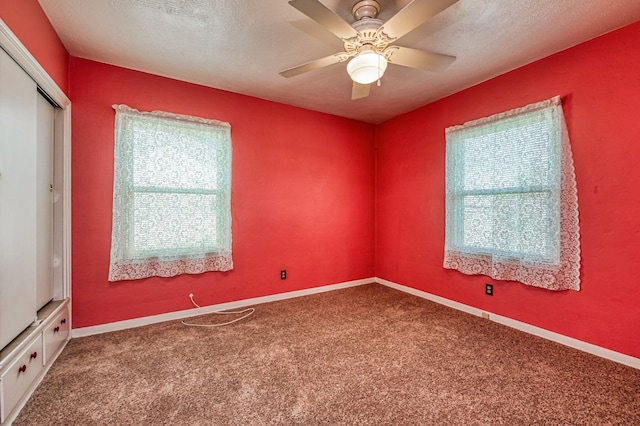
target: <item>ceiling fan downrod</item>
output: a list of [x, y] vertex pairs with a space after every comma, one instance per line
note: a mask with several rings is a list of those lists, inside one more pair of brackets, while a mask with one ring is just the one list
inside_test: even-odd
[[361, 0], [354, 5], [352, 9], [352, 13], [357, 22], [363, 19], [375, 19], [380, 11], [381, 9], [380, 5], [377, 1], [373, 0]]

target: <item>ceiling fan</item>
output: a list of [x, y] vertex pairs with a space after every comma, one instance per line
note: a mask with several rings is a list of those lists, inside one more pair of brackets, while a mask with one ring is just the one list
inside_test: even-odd
[[452, 56], [393, 45], [400, 38], [424, 23], [432, 17], [454, 4], [459, 0], [414, 0], [385, 22], [376, 18], [381, 9], [378, 0], [360, 0], [351, 9], [356, 22], [349, 24], [333, 11], [317, 0], [290, 0], [289, 4], [320, 24], [341, 39], [344, 44], [344, 51], [281, 71], [280, 75], [289, 78], [313, 70], [348, 60], [347, 71], [353, 81], [352, 100], [367, 97], [370, 91], [370, 84], [381, 79], [389, 63], [414, 68], [431, 71], [441, 71], [450, 65], [456, 58]]

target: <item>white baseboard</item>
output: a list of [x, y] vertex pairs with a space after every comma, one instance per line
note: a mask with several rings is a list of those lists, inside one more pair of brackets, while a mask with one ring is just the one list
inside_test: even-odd
[[513, 319], [495, 314], [467, 305], [419, 290], [376, 277], [375, 282], [397, 290], [423, 298], [476, 316], [482, 316], [484, 313], [489, 315], [488, 319], [500, 324], [576, 349], [622, 364], [638, 369], [640, 369], [640, 359], [563, 335]]
[[207, 306], [206, 307], [190, 309], [94, 326], [75, 329], [71, 330], [71, 337], [75, 338], [131, 328], [162, 322], [192, 317], [213, 312], [247, 307], [248, 306], [305, 296], [367, 284], [374, 282], [410, 294], [477, 316], [488, 314], [490, 320], [503, 325], [601, 357], [622, 364], [635, 368], [640, 370], [640, 359], [576, 339], [538, 327], [516, 320], [489, 312], [400, 284], [376, 277], [351, 281], [284, 293]]
[[375, 282], [375, 278], [367, 278], [356, 280], [289, 292], [219, 304], [156, 315], [87, 327], [72, 329], [71, 334], [72, 338], [82, 337], [109, 332], [138, 327], [151, 324], [168, 321], [181, 319], [206, 314], [216, 311], [221, 311], [242, 308], [249, 306], [315, 294], [368, 284]]

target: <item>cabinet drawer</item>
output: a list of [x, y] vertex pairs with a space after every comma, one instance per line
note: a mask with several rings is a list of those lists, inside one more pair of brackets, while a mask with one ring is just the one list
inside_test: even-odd
[[69, 334], [69, 330], [70, 322], [68, 313], [70, 309], [66, 308], [61, 312], [59, 313], [47, 327], [44, 332], [44, 362], [48, 363], [67, 339]]
[[42, 335], [39, 335], [7, 368], [0, 377], [0, 422], [3, 422], [28, 390], [43, 369], [43, 356], [42, 351], [43, 345]]

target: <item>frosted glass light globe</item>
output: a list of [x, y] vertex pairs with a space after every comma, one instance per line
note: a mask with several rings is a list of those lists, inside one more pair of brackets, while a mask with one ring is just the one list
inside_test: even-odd
[[353, 58], [347, 65], [347, 71], [353, 81], [362, 84], [367, 84], [372, 83], [380, 79], [386, 70], [387, 65], [387, 61], [383, 56], [373, 52], [364, 52]]

